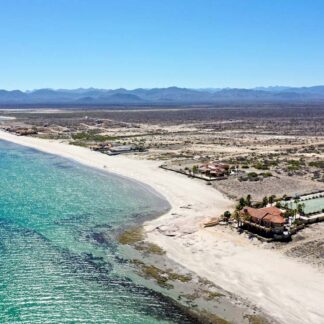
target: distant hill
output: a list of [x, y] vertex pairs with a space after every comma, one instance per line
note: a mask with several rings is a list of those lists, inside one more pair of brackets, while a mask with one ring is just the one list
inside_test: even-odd
[[41, 104], [94, 105], [115, 104], [119, 105], [154, 104], [207, 104], [231, 102], [249, 102], [253, 103], [264, 102], [324, 102], [324, 86], [302, 87], [285, 87], [276, 86], [272, 87], [261, 87], [250, 89], [228, 88], [222, 89], [218, 88], [194, 89], [174, 87], [145, 89], [141, 88], [132, 90], [122, 89], [97, 89], [93, 88], [68, 90], [64, 89], [41, 89], [25, 92], [18, 90], [10, 91], [4, 90], [0, 90], [0, 105], [24, 105]]

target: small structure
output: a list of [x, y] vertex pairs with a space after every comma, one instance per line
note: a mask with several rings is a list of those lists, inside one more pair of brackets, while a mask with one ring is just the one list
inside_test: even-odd
[[124, 153], [129, 153], [135, 150], [133, 146], [127, 145], [121, 145], [123, 146], [119, 146], [111, 147], [109, 150], [108, 155], [116, 155]]
[[90, 149], [94, 151], [104, 152], [110, 150], [110, 149], [112, 146], [112, 144], [110, 143], [99, 143], [101, 144], [97, 144], [90, 146]]

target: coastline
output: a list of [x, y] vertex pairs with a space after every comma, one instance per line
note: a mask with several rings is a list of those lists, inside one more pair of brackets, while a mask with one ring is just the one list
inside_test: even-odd
[[162, 195], [170, 203], [171, 208], [169, 212], [153, 220], [145, 222], [144, 227], [149, 241], [162, 247], [167, 252], [167, 257], [219, 286], [252, 302], [279, 321], [283, 323], [319, 323], [324, 317], [324, 311], [321, 306], [321, 302], [324, 298], [324, 290], [321, 286], [323, 276], [309, 265], [305, 265], [284, 257], [276, 252], [260, 248], [243, 238], [224, 229], [202, 229], [199, 224], [206, 218], [220, 215], [223, 211], [232, 207], [233, 203], [222, 194], [216, 190], [198, 180], [190, 179], [181, 175], [160, 169], [157, 161], [138, 160], [123, 156], [115, 156], [111, 157], [88, 149], [54, 141], [28, 137], [19, 137], [0, 131], [0, 138], [17, 144], [27, 146], [47, 153], [59, 155], [82, 164], [136, 180], [149, 186]]
[[[87, 166], [115, 174], [119, 176], [138, 181], [139, 183], [147, 185], [155, 191], [155, 194], [159, 194], [170, 204], [171, 208], [167, 213], [163, 215], [168, 217], [178, 213], [185, 214], [198, 221], [210, 217], [218, 216], [226, 209], [232, 207], [233, 203], [221, 193], [198, 181], [186, 178], [181, 175], [175, 174], [159, 168], [160, 162], [154, 161], [131, 159], [123, 155], [109, 156], [98, 152], [92, 151], [87, 148], [72, 145], [54, 140], [48, 140], [30, 137], [18, 136], [0, 131], [0, 139], [5, 140], [20, 145], [26, 146], [47, 153], [61, 156]], [[190, 203], [190, 209], [183, 209]]]

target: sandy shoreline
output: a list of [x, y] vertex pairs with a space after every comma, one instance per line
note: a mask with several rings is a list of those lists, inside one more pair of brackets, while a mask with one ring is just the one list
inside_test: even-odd
[[224, 210], [229, 209], [233, 203], [216, 190], [199, 181], [157, 168], [161, 162], [131, 159], [125, 156], [109, 156], [83, 148], [53, 141], [27, 137], [19, 137], [0, 131], [0, 139], [6, 140], [40, 150], [47, 153], [59, 155], [73, 160], [82, 164], [111, 172], [137, 180], [150, 186], [166, 198], [171, 205], [171, 210], [166, 214], [154, 220], [145, 223], [145, 227], [149, 240], [159, 245], [166, 251], [169, 258], [213, 282], [224, 289], [248, 299], [280, 322], [285, 323], [322, 323], [324, 319], [324, 311], [322, 304], [324, 297], [324, 275], [309, 265], [303, 264], [283, 256], [280, 253], [255, 246], [244, 238], [227, 230], [219, 229], [200, 229], [199, 224], [203, 219], [221, 214]]

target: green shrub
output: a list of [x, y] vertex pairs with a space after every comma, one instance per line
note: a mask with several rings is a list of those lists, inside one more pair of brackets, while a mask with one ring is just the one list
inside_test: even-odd
[[313, 161], [309, 163], [309, 166], [314, 167], [315, 167], [319, 168], [324, 169], [324, 160], [320, 160], [322, 161]]
[[102, 142], [116, 139], [117, 138], [105, 135], [100, 135], [93, 132], [80, 132], [72, 135], [72, 139], [75, 140], [93, 141], [98, 142]]
[[254, 167], [255, 168], [259, 170], [268, 170], [269, 168], [266, 164], [259, 162], [255, 164]]

